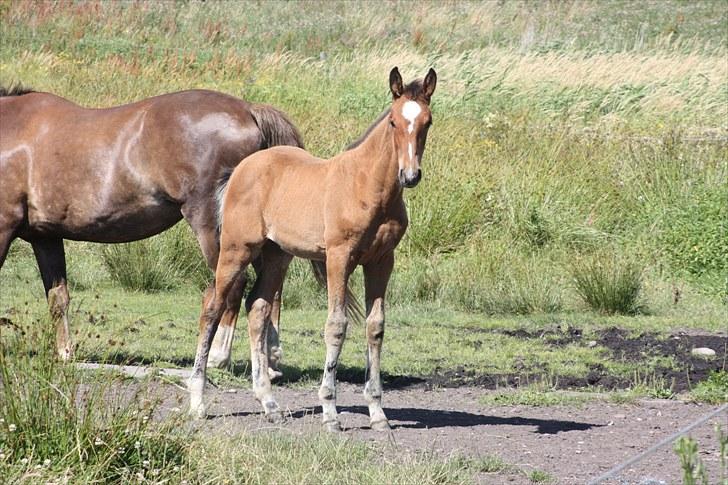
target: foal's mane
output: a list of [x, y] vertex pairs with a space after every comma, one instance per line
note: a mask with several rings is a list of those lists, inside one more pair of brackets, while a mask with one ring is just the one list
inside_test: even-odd
[[[362, 144], [380, 122], [390, 113], [390, 109], [387, 109], [380, 114], [377, 118], [360, 137], [346, 147], [346, 150], [350, 150], [355, 148]], [[405, 95], [410, 98], [416, 99], [422, 96], [423, 84], [423, 79], [416, 79], [405, 86], [402, 95]]]
[[19, 83], [17, 84], [11, 85], [8, 87], [0, 86], [0, 97], [19, 96], [35, 92], [33, 89], [24, 87]]

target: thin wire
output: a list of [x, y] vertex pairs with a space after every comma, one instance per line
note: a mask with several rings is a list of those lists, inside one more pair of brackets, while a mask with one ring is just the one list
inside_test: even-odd
[[696, 427], [723, 412], [728, 411], [728, 402], [716, 410], [685, 427], [662, 440], [643, 452], [618, 465], [602, 475], [588, 482], [588, 485], [596, 485], [619, 474], [622, 470], [646, 457], [665, 445], [668, 444], [682, 435], [687, 433]]

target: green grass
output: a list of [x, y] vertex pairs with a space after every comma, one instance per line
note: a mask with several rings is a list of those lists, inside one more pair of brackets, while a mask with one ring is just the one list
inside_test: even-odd
[[[669, 384], [654, 377], [654, 368], [673, 364], [655, 359], [626, 363], [599, 346], [551, 345], [546, 339], [510, 337], [506, 331], [580, 328], [585, 342], [600, 329], [615, 327], [664, 335], [675, 328], [725, 332], [728, 199], [727, 89], [728, 11], [721, 1], [611, 2], [389, 2], [382, 9], [342, 2], [234, 2], [136, 3], [0, 2], [0, 85], [18, 81], [92, 107], [109, 106], [181, 89], [208, 88], [280, 107], [292, 117], [312, 154], [332, 157], [365, 130], [388, 103], [386, 73], [396, 64], [408, 80], [434, 66], [439, 78], [421, 185], [406, 194], [411, 226], [399, 249], [391, 283], [383, 363], [385, 375], [420, 376], [461, 366], [477, 375], [519, 374], [528, 380], [533, 369], [548, 376], [582, 376], [594, 365], [630, 380], [632, 389], [608, 396], [619, 403], [643, 396], [670, 397]], [[14, 373], [0, 407], [8, 415], [11, 401], [19, 406], [15, 420], [30, 423], [27, 434], [0, 432], [0, 475], [10, 480], [59, 481], [69, 473], [72, 481], [139, 479], [137, 473], [156, 480], [277, 482], [438, 483], [469, 483], [475, 473], [509, 473], [510, 466], [494, 457], [439, 461], [431, 456], [385, 456], [368, 445], [318, 436], [242, 435], [227, 439], [191, 436], [186, 444], [172, 440], [169, 456], [159, 435], [141, 425], [133, 431], [159, 465], [154, 478], [141, 455], [98, 453], [94, 438], [101, 431], [125, 445], [119, 430], [136, 420], [131, 411], [101, 408], [107, 419], [102, 431], [94, 414], [77, 413], [60, 397], [84, 384], [103, 390], [120, 377], [72, 374], [14, 350], [2, 371]], [[183, 225], [146, 242], [116, 247], [66, 242], [72, 302], [71, 323], [80, 359], [190, 366], [194, 352], [202, 287], [210, 278], [189, 230]], [[295, 261], [285, 284], [283, 326], [285, 377], [303, 387], [321, 378], [325, 296], [303, 262]], [[43, 290], [29, 245], [16, 240], [0, 273], [0, 315], [31, 334], [48, 326]], [[487, 404], [574, 405], [545, 382], [492, 394]], [[243, 324], [234, 343], [235, 372], [212, 372], [211, 378], [223, 386], [246, 387], [248, 346]], [[341, 377], [362, 377], [364, 330], [353, 325], [341, 359]], [[692, 388], [692, 398], [712, 403], [726, 401], [723, 371]], [[31, 444], [38, 433], [48, 433], [47, 446], [34, 452]], [[21, 383], [40, 377], [66, 391]], [[1, 344], [18, 334], [3, 321]], [[612, 279], [598, 268], [611, 268], [627, 277]], [[549, 475], [533, 470], [531, 482], [549, 481]], [[338, 460], [347, 465], [343, 476], [331, 465]], [[574, 283], [575, 272], [593, 285]], [[38, 418], [30, 413], [41, 396]], [[362, 295], [359, 272], [353, 286]]]
[[[455, 309], [493, 314], [545, 313], [580, 309], [581, 300], [570, 284], [574, 254], [603, 254], [616, 245], [627, 259], [644, 261], [645, 273], [657, 286], [670, 284], [706, 296], [695, 306], [710, 307], [725, 297], [726, 186], [725, 97], [728, 81], [723, 63], [728, 44], [721, 26], [727, 15], [717, 2], [671, 2], [665, 6], [614, 1], [546, 5], [512, 2], [496, 5], [472, 3], [412, 6], [407, 2], [393, 2], [385, 9], [360, 9], [346, 3], [315, 2], [304, 9], [297, 3], [251, 3], [240, 9], [228, 4], [144, 4], [134, 9], [123, 3], [34, 5], [30, 2], [2, 4], [0, 84], [19, 80], [90, 106], [107, 106], [178, 89], [205, 87], [276, 105], [292, 115], [312, 152], [327, 158], [358, 136], [387, 104], [386, 73], [396, 63], [409, 79], [433, 65], [440, 79], [433, 101], [435, 127], [430, 134], [422, 184], [406, 194], [411, 224], [400, 249], [390, 294], [393, 303], [440, 302]], [[204, 283], [209, 279], [188, 230], [177, 229], [149, 242], [103, 249], [104, 259], [117, 282], [129, 288], [155, 290]], [[317, 309], [324, 300], [300, 265], [289, 280], [289, 305]], [[93, 278], [78, 277], [73, 266], [103, 267], [96, 252], [68, 256], [78, 285], [93, 285]], [[651, 300], [646, 307], [659, 312]]]

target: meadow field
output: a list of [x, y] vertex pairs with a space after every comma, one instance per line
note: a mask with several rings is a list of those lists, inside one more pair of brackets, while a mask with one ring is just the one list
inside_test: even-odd
[[[539, 405], [562, 406], [597, 399], [620, 403], [645, 397], [717, 404], [728, 401], [726, 358], [728, 317], [728, 7], [724, 1], [682, 1], [286, 2], [40, 2], [0, 1], [0, 86], [16, 83], [60, 95], [88, 107], [107, 107], [186, 88], [212, 89], [282, 108], [299, 128], [309, 151], [326, 159], [362, 134], [389, 102], [387, 75], [396, 64], [407, 81], [434, 67], [439, 75], [421, 183], [405, 195], [411, 224], [400, 246], [388, 295], [390, 303], [382, 363], [386, 388], [416, 378], [430, 386], [471, 386], [484, 406]], [[90, 375], [56, 363], [45, 351], [48, 321], [43, 289], [29, 244], [17, 240], [0, 272], [0, 325], [2, 401], [0, 412], [0, 475], [18, 482], [109, 482], [198, 483], [237, 482], [338, 483], [500, 483], [506, 475], [533, 482], [560, 479], [553, 471], [522, 470], [476, 456], [383, 453], [368, 442], [311, 435], [236, 434], [246, 458], [229, 453], [226, 436], [211, 437], [169, 415], [148, 426], [159, 380], [133, 384], [118, 375]], [[66, 241], [72, 322], [80, 360], [189, 368], [194, 356], [201, 291], [211, 278], [188, 227], [183, 224], [142, 242], [112, 246]], [[285, 284], [282, 337], [285, 349], [283, 386], [313, 390], [322, 372], [325, 299], [305, 262], [294, 261]], [[249, 387], [247, 333], [242, 322], [233, 347], [234, 368], [211, 373], [215, 385]], [[351, 326], [339, 378], [350, 383], [363, 383], [363, 329]], [[106, 408], [107, 394], [120, 386], [128, 390], [130, 406]], [[689, 348], [711, 344], [718, 356], [712, 360], [692, 358]], [[356, 274], [353, 289], [362, 295], [361, 275]]]

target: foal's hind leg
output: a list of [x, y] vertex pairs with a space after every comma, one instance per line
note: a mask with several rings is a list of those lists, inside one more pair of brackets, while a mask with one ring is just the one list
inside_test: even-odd
[[[268, 361], [268, 373], [271, 380], [279, 378], [283, 375], [280, 369], [280, 363], [282, 359], [282, 346], [280, 342], [280, 322], [281, 300], [283, 281], [282, 277], [279, 288], [276, 289], [272, 302], [270, 320], [271, 325], [268, 328], [267, 339]], [[263, 259], [259, 257], [253, 263], [256, 272], [259, 276], [263, 270]]]
[[261, 255], [262, 264], [259, 268], [256, 283], [246, 302], [246, 308], [248, 312], [248, 321], [253, 389], [256, 397], [263, 407], [266, 417], [272, 421], [278, 421], [283, 417], [279, 407], [272, 394], [271, 379], [269, 371], [269, 334], [272, 330], [271, 317], [276, 296], [284, 278], [286, 270], [292, 258], [273, 244], [268, 243], [264, 248]]
[[384, 299], [387, 285], [392, 271], [394, 260], [394, 253], [388, 253], [380, 261], [364, 266], [367, 319], [366, 318], [367, 356], [367, 379], [364, 390], [364, 396], [369, 408], [371, 428], [377, 430], [389, 430], [390, 426], [381, 406], [382, 388], [380, 370], [380, 361], [385, 322]]
[[203, 400], [203, 393], [206, 380], [206, 370], [210, 347], [221, 318], [231, 297], [237, 296], [236, 306], [239, 307], [241, 295], [233, 293], [237, 285], [244, 287], [245, 269], [255, 255], [252, 249], [244, 245], [236, 245], [227, 251], [223, 251], [218, 262], [214, 289], [208, 289], [203, 300], [203, 307], [199, 321], [200, 331], [195, 360], [192, 372], [188, 382], [188, 388], [190, 392], [190, 413], [200, 418], [205, 417], [205, 408]]
[[[182, 213], [195, 234], [204, 257], [209, 268], [215, 272], [219, 255], [219, 243], [216, 225], [217, 216], [215, 208], [210, 201], [206, 201], [206, 205], [196, 205], [191, 203], [182, 208]], [[214, 337], [206, 365], [213, 368], [225, 368], [230, 366], [232, 343], [239, 310], [239, 304], [225, 309]], [[214, 280], [206, 289], [206, 294], [212, 294], [215, 285]], [[242, 292], [245, 285], [238, 285], [232, 292], [233, 294]]]
[[31, 242], [36, 259], [41, 275], [49, 305], [51, 315], [56, 327], [56, 345], [59, 356], [64, 360], [68, 360], [72, 357], [73, 347], [71, 340], [67, 312], [70, 300], [67, 286], [65, 256], [63, 240], [58, 238], [51, 239], [39, 239]]

